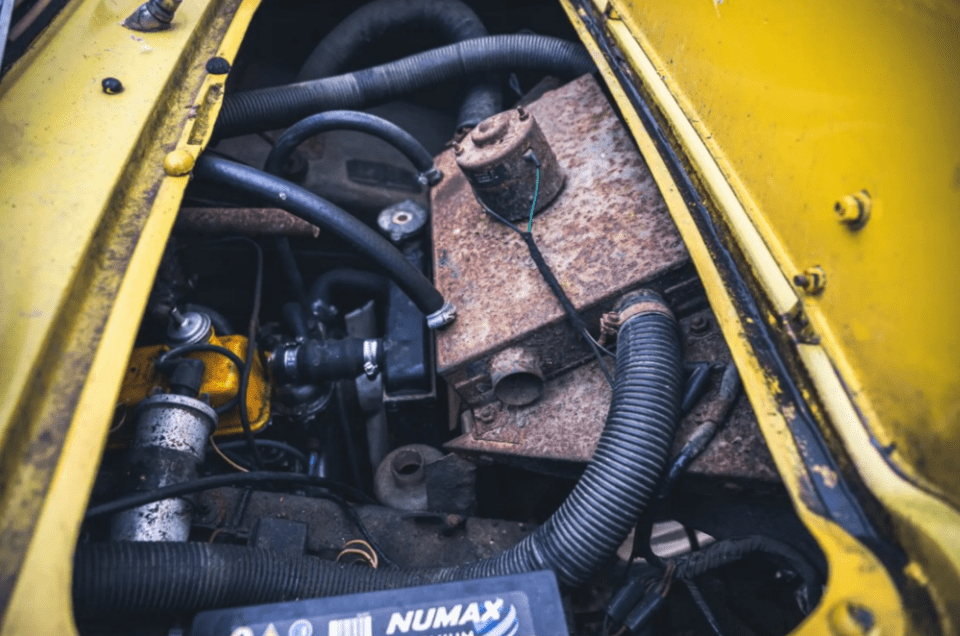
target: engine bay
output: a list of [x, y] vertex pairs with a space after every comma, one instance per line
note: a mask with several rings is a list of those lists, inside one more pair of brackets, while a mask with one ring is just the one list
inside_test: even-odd
[[[307, 8], [289, 0], [263, 4], [232, 68], [215, 140], [199, 160], [161, 263], [129, 363], [77, 551], [73, 600], [81, 634], [338, 634], [354, 636], [401, 633], [527, 636], [534, 634], [787, 634], [817, 605], [826, 576], [825, 558], [792, 509], [700, 280], [646, 163], [559, 5], [378, 0], [368, 5]], [[463, 59], [503, 57], [518, 70], [418, 85], [420, 76], [446, 73], [445, 52], [478, 39], [475, 50], [457, 49]], [[325, 91], [328, 106], [304, 113], [298, 94]]]

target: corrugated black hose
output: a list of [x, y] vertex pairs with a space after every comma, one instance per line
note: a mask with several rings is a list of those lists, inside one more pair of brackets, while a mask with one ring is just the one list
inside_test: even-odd
[[283, 86], [246, 91], [226, 96], [214, 132], [215, 139], [286, 127], [307, 116], [328, 110], [364, 108], [454, 79], [495, 71], [531, 70], [567, 76], [577, 76], [594, 71], [595, 67], [583, 46], [553, 37], [530, 35], [501, 35], [469, 40], [431, 50], [392, 62], [352, 73]]
[[[330, 31], [317, 46], [303, 65], [297, 77], [298, 82], [329, 77], [342, 72], [360, 52], [391, 33], [407, 32], [412, 28], [426, 29], [439, 35], [446, 44], [487, 36], [487, 30], [473, 10], [459, 0], [374, 0], [353, 12]], [[497, 75], [484, 74], [469, 80], [458, 118], [457, 128], [472, 127], [501, 110], [502, 97]]]
[[485, 560], [450, 568], [370, 570], [350, 567], [310, 557], [295, 558], [239, 546], [191, 543], [121, 543], [79, 544], [75, 559], [74, 601], [78, 617], [186, 611], [223, 606], [253, 604], [334, 595], [548, 569], [553, 570], [562, 584], [573, 587], [583, 584], [611, 558], [653, 496], [667, 460], [677, 424], [683, 381], [677, 325], [658, 295], [648, 292], [632, 295], [619, 309], [624, 320], [618, 336], [616, 380], [606, 423], [593, 458], [571, 495], [547, 522], [513, 548]]

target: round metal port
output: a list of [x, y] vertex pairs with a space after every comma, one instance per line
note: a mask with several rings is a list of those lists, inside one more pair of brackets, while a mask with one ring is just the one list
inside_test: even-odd
[[527, 349], [519, 348], [509, 348], [495, 355], [490, 362], [490, 373], [495, 395], [501, 402], [510, 406], [523, 406], [534, 403], [542, 396], [544, 388], [544, 378], [536, 355]]

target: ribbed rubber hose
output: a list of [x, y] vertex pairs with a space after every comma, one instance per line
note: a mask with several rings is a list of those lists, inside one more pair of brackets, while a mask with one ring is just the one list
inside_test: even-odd
[[448, 81], [485, 72], [524, 70], [532, 70], [568, 76], [577, 76], [593, 71], [595, 67], [583, 46], [552, 37], [529, 35], [502, 35], [474, 39], [442, 47], [368, 69], [334, 77], [226, 95], [214, 132], [217, 139], [284, 127], [315, 113], [337, 109], [360, 109]]
[[[385, 35], [414, 27], [421, 27], [437, 33], [447, 44], [487, 36], [487, 30], [472, 9], [459, 0], [374, 0], [351, 13], [324, 37], [307, 59], [296, 78], [298, 82], [329, 77], [343, 71], [359, 52], [382, 39]], [[486, 74], [469, 81], [457, 121], [457, 128], [470, 127], [500, 111], [503, 102], [497, 75]]]
[[[679, 342], [674, 318], [658, 311], [632, 315], [620, 329], [617, 351], [617, 373], [609, 413], [594, 456], [571, 495], [545, 524], [514, 547], [492, 558], [455, 567], [431, 569], [366, 570], [309, 557], [295, 558], [238, 546], [190, 543], [111, 543], [78, 545], [75, 561], [74, 600], [78, 616], [115, 615], [127, 613], [189, 611], [228, 605], [245, 605], [313, 597], [345, 594], [548, 569], [553, 570], [562, 584], [573, 587], [583, 584], [610, 559], [650, 500], [667, 459], [676, 428], [682, 384]], [[657, 302], [648, 295], [641, 298], [648, 306]]]
[[382, 139], [398, 150], [414, 165], [425, 185], [432, 185], [439, 181], [442, 177], [434, 165], [433, 157], [414, 137], [398, 126], [382, 118], [359, 111], [337, 110], [310, 116], [298, 122], [286, 130], [276, 141], [264, 165], [264, 172], [276, 175], [280, 175], [284, 164], [296, 148], [306, 140], [320, 133], [336, 130], [348, 130], [366, 133]]
[[304, 189], [283, 179], [232, 161], [205, 154], [198, 159], [193, 172], [195, 177], [232, 188], [235, 192], [245, 194], [260, 200], [265, 204], [283, 209], [341, 239], [371, 261], [402, 289], [426, 316], [443, 309], [445, 302], [443, 296], [420, 271], [415, 268], [397, 248], [369, 227], [339, 207]]

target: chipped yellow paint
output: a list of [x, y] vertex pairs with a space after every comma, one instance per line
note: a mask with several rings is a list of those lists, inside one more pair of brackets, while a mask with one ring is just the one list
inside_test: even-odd
[[[826, 594], [818, 607], [794, 633], [801, 634], [828, 634], [837, 626], [838, 607], [854, 606], [868, 608], [877, 622], [872, 632], [891, 636], [915, 632], [914, 618], [924, 610], [905, 606], [894, 583], [873, 554], [842, 530], [809, 510], [802, 495], [802, 484], [808, 474], [787, 424], [796, 415], [778, 404], [779, 385], [764, 373], [746, 336], [744, 318], [740, 316], [679, 190], [626, 94], [582, 21], [587, 15], [565, 0], [561, 2], [599, 67], [665, 197], [667, 204], [696, 266], [713, 309], [739, 369], [762, 430], [799, 515], [827, 555], [830, 568]], [[702, 121], [688, 118], [677, 95], [683, 95], [672, 72], [687, 63], [698, 69], [711, 62], [697, 57], [702, 51], [686, 49], [690, 39], [683, 35], [693, 17], [707, 22], [695, 24], [694, 34], [716, 28], [716, 16], [689, 7], [687, 3], [653, 3], [640, 11], [633, 2], [614, 2], [620, 20], [606, 22], [606, 26], [682, 148], [711, 204], [733, 235], [744, 256], [742, 263], [757, 282], [774, 314], [787, 314], [801, 302], [787, 277], [798, 270], [781, 244], [771, 243], [772, 227], [731, 166], [744, 165], [704, 129]], [[801, 381], [811, 405], [835, 427], [861, 479], [894, 517], [897, 540], [914, 560], [907, 573], [931, 595], [945, 633], [956, 633], [955, 616], [960, 615], [960, 518], [955, 510], [896, 471], [875, 448], [865, 424], [876, 422], [874, 412], [868, 410], [862, 419], [857, 413], [863, 393], [847, 388], [849, 366], [832, 358], [837, 343], [826, 337], [822, 345], [799, 345], [795, 355], [812, 382]], [[642, 21], [637, 17], [662, 10], [668, 15], [681, 14], [672, 49], [676, 54], [669, 69], [658, 63], [643, 35], [659, 20]], [[860, 316], [859, 338], [870, 338], [878, 320], [877, 316]], [[723, 88], [738, 80], [725, 75], [711, 97], [723, 104]], [[942, 372], [935, 381], [948, 382], [957, 374]], [[883, 213], [875, 204], [871, 224]], [[602, 15], [607, 1], [599, 0], [596, 7]], [[824, 477], [829, 468], [812, 467]], [[833, 217], [833, 226], [848, 231]], [[799, 12], [795, 4], [783, 11]], [[813, 325], [820, 330], [823, 315]], [[905, 385], [918, 378], [902, 378]], [[835, 214], [832, 201], [826, 209]]]
[[[215, 54], [232, 61], [259, 0], [192, 0], [181, 5], [171, 30], [153, 34], [136, 34], [118, 26], [130, 6], [115, 0], [73, 0], [0, 83], [0, 165], [4, 184], [0, 197], [7, 232], [0, 243], [0, 346], [4, 356], [0, 381], [0, 634], [75, 634], [71, 608], [72, 553], [104, 443], [127, 358], [188, 178], [165, 175], [162, 161], [169, 151], [181, 148], [196, 155], [205, 143], [219, 108], [224, 76], [207, 75], [203, 64]], [[108, 74], [121, 80], [126, 90], [112, 96], [103, 92], [99, 82]]]

